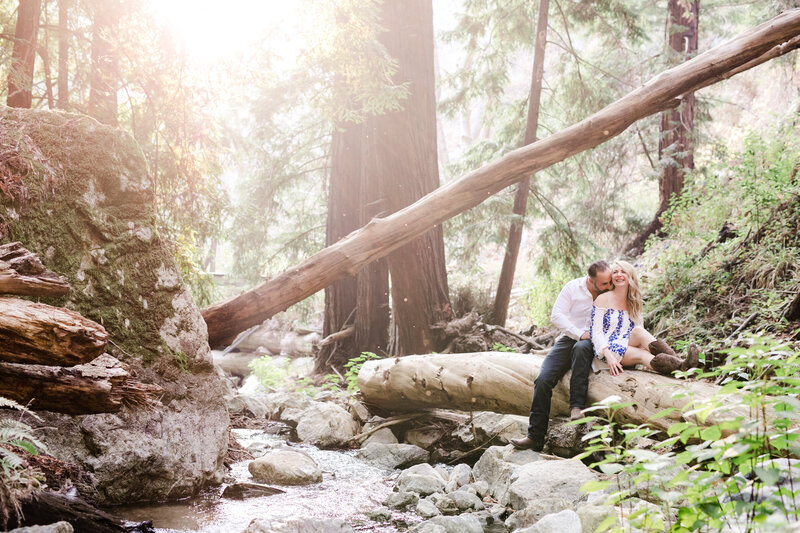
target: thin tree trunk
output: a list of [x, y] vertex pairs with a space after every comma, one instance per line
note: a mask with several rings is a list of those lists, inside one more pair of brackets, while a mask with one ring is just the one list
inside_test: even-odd
[[30, 108], [32, 103], [32, 86], [37, 44], [37, 38], [41, 5], [40, 0], [20, 0], [17, 13], [17, 18], [11, 64], [7, 82], [7, 103], [8, 107]]
[[[659, 207], [653, 219], [646, 229], [626, 246], [627, 253], [634, 256], [640, 255], [644, 250], [644, 245], [649, 237], [660, 232], [663, 225], [661, 217], [668, 210], [671, 199], [680, 195], [683, 188], [685, 172], [694, 168], [693, 151], [693, 132], [695, 109], [695, 93], [689, 93], [683, 96], [681, 105], [677, 108], [664, 111], [661, 116], [658, 148], [662, 171], [659, 181]], [[699, 0], [668, 0], [668, 17], [666, 26], [668, 51], [671, 55], [671, 63], [676, 64], [691, 59], [698, 50], [698, 32]]]
[[[512, 211], [515, 217], [510, 226], [508, 241], [497, 289], [493, 308], [489, 323], [499, 325], [505, 325], [510, 298], [520, 246], [526, 211], [531, 178], [526, 176], [519, 184], [516, 192]], [[531, 144], [537, 140], [538, 117], [539, 113], [547, 30], [549, 0], [540, 0], [537, 21], [537, 31], [530, 90], [528, 111], [524, 141], [524, 146]]]
[[[326, 245], [330, 246], [360, 227], [361, 145], [362, 125], [350, 122], [338, 124], [333, 133], [331, 148], [331, 169], [328, 190], [328, 202], [326, 232]], [[325, 306], [323, 326], [323, 339], [353, 325], [356, 311], [358, 289], [356, 276], [348, 276], [337, 281], [325, 289]], [[320, 373], [325, 372], [329, 367], [340, 368], [353, 356], [355, 337], [351, 335], [337, 341], [333, 342], [321, 348], [316, 357], [315, 372]]]
[[69, 75], [68, 63], [69, 45], [68, 20], [69, 0], [58, 0], [59, 19], [58, 24], [59, 31], [58, 36], [58, 51], [57, 107], [60, 109], [67, 109], [69, 104], [69, 83], [68, 79]]
[[117, 107], [118, 62], [116, 48], [117, 44], [116, 40], [119, 18], [119, 0], [94, 0], [94, 14], [91, 50], [91, 81], [88, 114], [102, 123], [116, 126], [118, 122]]
[[[409, 83], [409, 96], [402, 104], [404, 109], [375, 117], [373, 130], [368, 133], [369, 149], [376, 154], [376, 176], [381, 178], [389, 212], [398, 211], [439, 187], [437, 152], [433, 42], [433, 20], [431, 0], [386, 0], [382, 5], [383, 21], [387, 31], [381, 35], [381, 40], [390, 55], [399, 61], [393, 83]], [[447, 283], [442, 227], [437, 226], [391, 254], [388, 259], [391, 282], [393, 316], [397, 326], [398, 336], [396, 345], [399, 353], [425, 353], [442, 350], [445, 338], [430, 325], [452, 319]]]
[[450, 218], [480, 203], [493, 194], [531, 174], [605, 142], [622, 132], [635, 121], [679, 104], [677, 98], [727, 78], [731, 75], [793, 50], [800, 45], [800, 9], [790, 10], [691, 60], [662, 73], [648, 83], [580, 122], [533, 144], [513, 151], [501, 158], [439, 188], [401, 211], [372, 221], [360, 230], [251, 290], [206, 308], [203, 312], [208, 328], [210, 345], [217, 346], [229, 342], [241, 331], [266, 319], [329, 285], [336, 280], [356, 272], [366, 265], [387, 255]]

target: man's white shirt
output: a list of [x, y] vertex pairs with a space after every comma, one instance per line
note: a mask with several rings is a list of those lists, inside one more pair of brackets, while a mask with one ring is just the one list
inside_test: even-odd
[[582, 335], [589, 330], [593, 298], [587, 287], [588, 276], [584, 276], [570, 281], [561, 290], [554, 304], [550, 317], [551, 323], [560, 329], [566, 335], [578, 341]]

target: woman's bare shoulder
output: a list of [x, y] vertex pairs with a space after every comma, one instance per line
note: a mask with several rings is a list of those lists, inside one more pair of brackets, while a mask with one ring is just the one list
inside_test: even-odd
[[601, 294], [594, 300], [594, 306], [599, 307], [608, 308], [612, 302], [612, 296], [609, 291], [605, 293]]

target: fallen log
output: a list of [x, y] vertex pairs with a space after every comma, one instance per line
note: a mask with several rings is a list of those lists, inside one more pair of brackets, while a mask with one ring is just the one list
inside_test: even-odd
[[0, 293], [24, 296], [53, 297], [65, 295], [71, 287], [66, 280], [57, 274], [45, 268], [37, 255], [27, 250], [18, 241], [6, 244], [0, 245]]
[[[480, 352], [482, 353], [417, 355], [368, 361], [363, 364], [358, 376], [358, 385], [366, 403], [391, 412], [416, 412], [429, 409], [440, 408], [468, 411], [490, 411], [509, 414], [528, 415], [535, 381], [544, 359], [542, 355], [501, 352]], [[652, 427], [664, 431], [673, 423], [685, 419], [680, 409], [690, 401], [688, 395], [681, 398], [673, 398], [672, 393], [685, 391], [697, 400], [712, 397], [720, 387], [701, 381], [680, 380], [646, 371], [626, 370], [622, 376], [613, 376], [604, 371], [591, 376], [588, 393], [588, 402], [593, 403], [612, 396], [619, 396], [624, 401], [632, 401], [636, 405], [619, 410], [619, 422], [641, 424], [660, 411], [672, 407], [677, 409], [672, 414], [651, 421]], [[565, 416], [569, 414], [569, 373], [553, 389], [551, 416]], [[704, 423], [711, 424], [719, 421], [710, 416]], [[694, 417], [690, 417], [692, 422], [701, 423]]]
[[202, 314], [208, 326], [209, 342], [214, 348], [228, 343], [241, 331], [266, 319], [348, 275], [354, 275], [366, 265], [387, 255], [435, 226], [480, 203], [490, 196], [528, 176], [576, 154], [599, 145], [621, 133], [637, 120], [678, 105], [680, 97], [721, 80], [731, 72], [739, 72], [795, 49], [798, 43], [794, 38], [800, 34], [800, 9], [793, 9], [679, 65], [662, 73], [648, 83], [582, 121], [546, 138], [511, 152], [503, 157], [437, 189], [411, 205], [384, 218], [374, 219], [365, 226], [281, 274], [242, 294], [204, 309]]
[[0, 298], [0, 361], [62, 366], [70, 366], [90, 362], [104, 352], [108, 339], [108, 334], [102, 326], [70, 310], [14, 298]]
[[156, 404], [156, 400], [163, 390], [159, 387], [131, 380], [127, 365], [107, 354], [103, 354], [90, 363], [67, 368], [26, 364], [0, 363], [0, 396], [9, 398], [33, 410], [49, 411], [74, 415], [118, 412], [124, 405], [131, 407], [144, 407]]

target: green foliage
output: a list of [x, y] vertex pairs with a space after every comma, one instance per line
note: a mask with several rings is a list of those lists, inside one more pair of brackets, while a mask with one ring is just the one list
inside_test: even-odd
[[541, 327], [549, 324], [549, 317], [558, 294], [566, 283], [577, 276], [578, 272], [568, 270], [564, 268], [558, 268], [546, 274], [540, 274], [531, 280], [523, 280], [523, 293], [520, 298], [520, 302], [524, 310], [526, 321]]
[[281, 365], [276, 364], [272, 357], [268, 356], [263, 356], [251, 361], [248, 366], [256, 376], [264, 389], [268, 389], [275, 388], [286, 382], [289, 375], [288, 368], [290, 363], [289, 359], [285, 359]]
[[344, 364], [345, 373], [344, 377], [347, 385], [347, 391], [352, 394], [358, 391], [357, 378], [363, 364], [367, 361], [381, 358], [373, 352], [362, 352], [359, 356], [349, 359], [347, 363]]
[[[19, 496], [38, 486], [38, 473], [26, 466], [21, 456], [14, 451], [12, 447], [19, 448], [30, 454], [35, 455], [40, 451], [46, 451], [45, 445], [34, 436], [32, 428], [23, 422], [10, 418], [2, 418], [0, 422], [0, 526], [5, 527], [10, 514], [21, 515], [18, 500]], [[0, 397], [0, 409], [13, 409], [38, 419], [32, 412], [10, 399]]]
[[[800, 406], [800, 352], [768, 338], [756, 338], [748, 348], [730, 348], [725, 364], [699, 378], [722, 378], [722, 389], [711, 399], [690, 401], [683, 410], [683, 421], [670, 425], [667, 440], [650, 449], [637, 448], [638, 438], [654, 436], [655, 431], [646, 425], [617, 425], [613, 414], [630, 404], [619, 403], [619, 398], [609, 398], [592, 409], [601, 413], [594, 417], [595, 429], [584, 437], [591, 443], [583, 456], [600, 457], [593, 465], [614, 478], [613, 482], [595, 483], [583, 488], [590, 492], [606, 490], [611, 504], [629, 506], [639, 497], [656, 502], [662, 507], [664, 522], [653, 521], [652, 514], [631, 512], [622, 524], [617, 524], [611, 531], [627, 531], [635, 527], [647, 531], [714, 531], [724, 529], [747, 531], [775, 531], [796, 520], [800, 511], [800, 487], [795, 486], [798, 470], [795, 458], [800, 450], [796, 428]], [[676, 452], [668, 449], [673, 445], [682, 446]], [[671, 409], [655, 416], [666, 416]]]
[[492, 351], [505, 352], [516, 352], [515, 348], [509, 347], [499, 342], [495, 342], [492, 346], [491, 349]]

